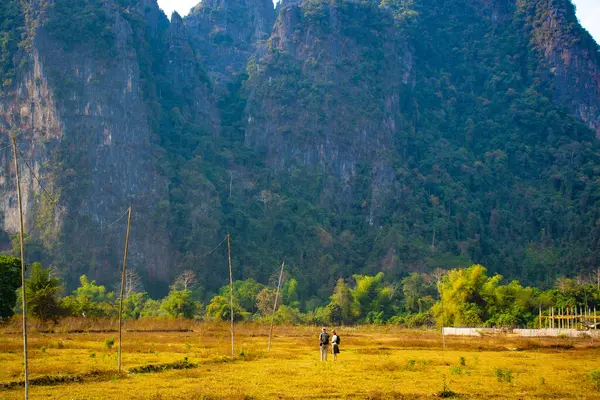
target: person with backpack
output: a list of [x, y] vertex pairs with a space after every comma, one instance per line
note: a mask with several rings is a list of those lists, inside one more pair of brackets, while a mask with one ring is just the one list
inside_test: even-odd
[[329, 343], [330, 335], [326, 332], [326, 328], [324, 326], [319, 336], [319, 343], [320, 347], [321, 361], [327, 361], [327, 356], [329, 348]]
[[332, 335], [333, 333], [332, 340], [332, 352], [334, 359], [334, 361], [337, 360], [337, 354], [339, 354], [340, 350], [339, 351], [340, 338], [336, 331], [337, 330], [332, 330]]

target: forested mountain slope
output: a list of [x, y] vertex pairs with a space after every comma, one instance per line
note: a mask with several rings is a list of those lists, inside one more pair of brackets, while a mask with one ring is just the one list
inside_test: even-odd
[[[205, 0], [183, 19], [175, 13], [169, 22], [153, 0], [54, 0], [49, 2], [4, 0], [0, 11], [2, 88], [0, 95], [1, 148], [9, 145], [9, 134], [17, 133], [19, 146], [36, 175], [23, 163], [29, 257], [53, 264], [71, 285], [82, 272], [108, 285], [118, 277], [124, 230], [123, 221], [109, 226], [132, 203], [134, 208], [131, 266], [143, 274], [147, 289], [163, 294], [171, 278], [186, 268], [195, 270], [207, 291], [213, 291], [228, 279], [224, 248], [206, 255], [231, 231], [235, 278], [252, 277], [266, 283], [284, 258], [303, 296], [328, 296], [338, 277], [383, 271], [390, 280], [412, 272], [482, 263], [492, 271], [530, 283], [550, 283], [558, 274], [574, 274], [598, 266], [600, 163], [596, 136], [600, 134], [600, 54], [598, 45], [578, 23], [569, 0], [484, 0], [284, 1], [274, 10], [267, 0]], [[4, 249], [12, 247], [7, 235], [17, 232], [18, 218], [11, 148], [4, 148], [0, 156], [3, 174], [0, 186]]]

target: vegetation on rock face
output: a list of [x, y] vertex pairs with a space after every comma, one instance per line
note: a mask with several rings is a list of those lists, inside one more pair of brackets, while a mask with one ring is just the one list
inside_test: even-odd
[[21, 41], [24, 28], [24, 18], [20, 0], [4, 0], [1, 5], [0, 10], [0, 94], [6, 88], [12, 85], [16, 75], [17, 61], [16, 57], [18, 52], [19, 44]]
[[106, 14], [105, 7], [111, 7], [110, 2], [99, 0], [81, 0], [77, 1], [63, 0], [56, 0], [49, 4], [49, 10], [50, 18], [45, 27], [54, 38], [59, 40], [63, 43], [66, 50], [70, 50], [79, 45], [85, 45], [95, 48], [98, 52], [99, 56], [103, 55], [114, 46], [115, 35], [112, 29], [113, 23]]
[[[354, 272], [386, 270], [391, 274], [405, 274], [407, 270], [428, 270], [436, 266], [451, 267], [469, 265], [469, 260], [481, 262], [493, 270], [529, 283], [549, 284], [557, 274], [593, 269], [596, 261], [597, 178], [598, 148], [592, 131], [554, 102], [551, 89], [540, 73], [541, 57], [530, 43], [526, 28], [530, 10], [511, 5], [496, 19], [471, 1], [436, 2], [424, 1], [386, 2], [377, 13], [369, 5], [351, 6], [343, 2], [304, 2], [281, 10], [296, 17], [280, 19], [282, 33], [295, 32], [293, 37], [277, 37], [271, 53], [252, 67], [249, 85], [254, 91], [248, 108], [251, 116], [282, 109], [249, 129], [258, 135], [268, 129], [273, 134], [258, 146], [266, 146], [266, 159], [277, 168], [281, 191], [301, 186], [304, 190], [280, 195], [297, 203], [302, 200], [319, 210], [314, 222], [315, 232], [325, 232], [330, 239], [312, 246], [312, 254], [303, 252], [303, 259], [311, 258], [319, 274], [317, 280], [323, 282], [321, 273], [347, 276]], [[347, 178], [348, 202], [340, 202], [339, 177], [331, 167], [315, 174], [312, 186], [284, 170], [294, 169], [296, 159], [311, 152], [310, 147], [294, 146], [301, 154], [295, 159], [277, 158], [290, 142], [317, 143], [325, 136], [340, 147], [357, 134], [338, 139], [325, 123], [306, 125], [301, 121], [320, 121], [320, 114], [341, 114], [350, 119], [366, 109], [358, 105], [344, 115], [339, 104], [350, 104], [357, 99], [334, 95], [330, 103], [331, 90], [314, 111], [301, 102], [306, 89], [317, 86], [323, 74], [311, 75], [310, 70], [331, 71], [339, 78], [355, 70], [359, 79], [371, 79], [374, 73], [357, 69], [373, 64], [373, 70], [381, 71], [382, 53], [364, 52], [356, 63], [341, 67], [326, 57], [333, 51], [323, 43], [353, 40], [374, 51], [381, 48], [377, 40], [385, 33], [388, 11], [395, 19], [396, 29], [409, 39], [413, 75], [407, 86], [396, 83], [401, 75], [382, 81], [386, 89], [398, 85], [399, 109], [394, 115], [393, 145], [373, 157], [355, 157], [355, 171]], [[346, 24], [341, 32], [314, 27], [309, 38], [303, 38], [301, 29], [310, 26], [314, 17], [329, 12], [352, 15], [357, 25]], [[367, 94], [371, 105], [387, 99], [373, 84]], [[376, 126], [381, 117], [376, 113], [365, 113], [366, 125]], [[382, 164], [392, 165], [394, 171], [384, 179], [380, 178]], [[380, 35], [358, 35], [372, 25]], [[297, 240], [286, 247], [287, 253], [304, 241]], [[283, 212], [276, 217], [286, 221], [290, 212]], [[360, 80], [343, 88], [361, 87]], [[311, 170], [310, 164], [300, 168], [304, 174]], [[336, 61], [344, 55], [339, 44]], [[320, 58], [310, 58], [313, 47]], [[374, 136], [368, 146], [378, 146]], [[328, 287], [334, 286], [329, 274]]]
[[[392, 0], [363, 2], [312, 0], [282, 4], [271, 38], [249, 57], [246, 73], [235, 71], [215, 90], [199, 60], [210, 55], [193, 51], [194, 33], [187, 37], [183, 26], [175, 37], [165, 16], [157, 17], [134, 1], [56, 1], [48, 5], [49, 20], [43, 28], [70, 53], [88, 45], [98, 49], [94, 56], [108, 62], [120, 36], [136, 62], [145, 111], [152, 134], [152, 152], [158, 176], [169, 184], [144, 221], [158, 228], [144, 232], [147, 246], [162, 238], [170, 243], [167, 263], [159, 267], [171, 278], [185, 270], [194, 269], [200, 283], [192, 289], [167, 287], [169, 282], [146, 279], [149, 294], [171, 298], [166, 305], [140, 292], [128, 300], [128, 315], [197, 315], [203, 302], [211, 318], [227, 318], [227, 263], [224, 247], [211, 251], [229, 231], [232, 238], [234, 274], [239, 283], [238, 319], [264, 313], [273, 293], [266, 287], [283, 259], [294, 281], [293, 300], [284, 300], [281, 314], [293, 319], [310, 312], [315, 320], [383, 322], [406, 315], [415, 324], [429, 323], [438, 291], [428, 277], [435, 267], [451, 269], [481, 263], [498, 274], [544, 290], [554, 286], [556, 276], [584, 274], [599, 263], [600, 158], [594, 132], [568, 112], [548, 76], [539, 45], [548, 33], [539, 26], [563, 1], [530, 3], [512, 2], [490, 5], [474, 0]], [[83, 272], [100, 283], [87, 280], [64, 301], [75, 314], [97, 315], [113, 312], [114, 296], [99, 300], [102, 285], [112, 287], [121, 248], [96, 241], [93, 246], [75, 246], [76, 230], [59, 235], [59, 244], [45, 252], [47, 261], [57, 264], [70, 292]], [[457, 323], [526, 324], [531, 322], [531, 305], [525, 297], [516, 311], [496, 297], [536, 296], [517, 284], [496, 287], [498, 277], [488, 278], [482, 270], [468, 270], [482, 280], [476, 291], [492, 290], [486, 301], [466, 296], [447, 317]], [[74, 210], [97, 199], [84, 199], [94, 168], [87, 154], [71, 150], [73, 140], [92, 149], [94, 138], [66, 135], [55, 164], [69, 172], [56, 177], [59, 196]], [[1, 80], [12, 80], [22, 16], [14, 0], [0, 10]], [[577, 27], [573, 14], [565, 13], [573, 42], [583, 41], [587, 51], [598, 48]], [[226, 56], [230, 42], [222, 31], [212, 37]], [[463, 279], [461, 271], [440, 285], [451, 294], [454, 283]], [[51, 213], [40, 214], [39, 224], [54, 223]], [[46, 246], [50, 235], [34, 239]], [[136, 265], [145, 279], [144, 265]]]

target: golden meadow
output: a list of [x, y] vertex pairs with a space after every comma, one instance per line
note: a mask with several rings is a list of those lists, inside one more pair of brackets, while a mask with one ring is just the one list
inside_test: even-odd
[[[228, 324], [167, 319], [144, 319], [126, 322], [123, 338], [123, 374], [117, 374], [117, 321], [66, 317], [58, 326], [34, 324], [29, 338], [31, 399], [378, 399], [431, 398], [590, 399], [600, 398], [600, 342], [591, 338], [520, 338], [509, 335], [476, 337], [447, 337], [444, 351], [439, 331], [411, 330], [385, 326], [340, 327], [338, 331], [342, 339], [339, 361], [319, 362], [318, 339], [319, 327], [293, 326], [276, 326], [271, 352], [267, 354], [268, 325], [252, 323], [236, 324], [235, 360], [231, 360], [230, 330]], [[15, 319], [0, 330], [0, 399], [23, 399], [23, 388], [17, 384], [23, 380], [22, 349], [19, 320]]]

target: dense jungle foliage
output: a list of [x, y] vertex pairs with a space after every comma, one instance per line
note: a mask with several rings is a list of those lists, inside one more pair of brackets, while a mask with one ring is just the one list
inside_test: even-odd
[[[194, 291], [167, 289], [168, 282], [144, 282], [152, 296], [169, 295], [161, 301], [141, 296], [131, 315], [142, 315], [149, 310], [188, 317], [199, 315], [196, 302], [204, 302], [206, 317], [225, 318], [227, 266], [225, 247], [209, 253], [230, 231], [235, 279], [258, 297], [285, 259], [296, 293], [286, 295], [281, 310], [320, 322], [387, 322], [404, 315], [429, 321], [436, 314], [437, 288], [427, 278], [435, 268], [451, 269], [483, 263], [490, 271], [541, 289], [524, 288], [516, 284], [499, 285], [481, 269], [467, 270], [480, 275], [487, 289], [526, 298], [521, 309], [507, 312], [508, 301], [480, 300], [468, 318], [461, 314], [447, 316], [458, 324], [530, 324], [543, 293], [552, 293], [558, 275], [573, 277], [594, 270], [600, 261], [600, 157], [595, 133], [559, 103], [541, 65], [542, 51], [531, 41], [543, 19], [557, 7], [563, 7], [570, 23], [578, 26], [569, 1], [501, 2], [508, 18], [493, 19], [477, 1], [397, 0], [349, 2], [340, 0], [307, 0], [295, 5], [295, 29], [274, 35], [225, 86], [215, 88], [197, 59], [191, 63], [193, 82], [178, 88], [169, 77], [167, 18], [149, 22], [147, 13], [133, 11], [134, 1], [55, 1], [44, 29], [63, 43], [66, 52], [93, 44], [96, 58], [109, 58], [115, 43], [114, 21], [107, 18], [106, 6], [118, 11], [132, 29], [131, 46], [135, 51], [161, 176], [168, 181], [168, 198], [161, 199], [161, 218], [165, 218], [171, 248], [169, 274], [173, 277], [189, 269], [198, 276]], [[248, 116], [258, 112], [270, 117], [270, 134], [302, 148], [327, 134], [343, 148], [353, 142], [353, 126], [385, 128], [388, 118], [393, 121], [392, 139], [383, 150], [357, 157], [352, 174], [347, 180], [326, 164], [289, 162], [282, 168], [272, 163], [269, 151], [247, 145]], [[1, 77], [7, 83], [14, 75], [14, 58], [23, 16], [15, 1], [0, 10]], [[75, 234], [60, 239], [72, 248], [55, 265], [69, 293], [76, 287], [80, 272], [93, 258], [86, 247], [75, 248]], [[61, 301], [63, 308], [88, 315], [105, 312], [81, 304], [91, 297], [98, 304], [113, 304], [109, 292], [81, 276], [80, 287]], [[197, 117], [193, 88], [207, 84], [206, 96], [215, 98], [218, 126]], [[248, 318], [261, 312], [256, 300], [240, 306], [238, 318]], [[598, 47], [585, 32], [569, 32], [597, 51]], [[64, 201], [82, 202], [71, 188], [65, 188]], [[119, 274], [116, 266], [101, 284], [112, 285]], [[381, 164], [391, 167], [384, 181], [376, 179]], [[369, 296], [355, 292], [364, 284]], [[412, 281], [420, 288], [403, 290]], [[393, 108], [386, 108], [390, 98], [396, 99]], [[32, 239], [31, 248], [44, 245]], [[145, 280], [143, 265], [138, 271]], [[340, 25], [329, 25], [336, 18]]]

